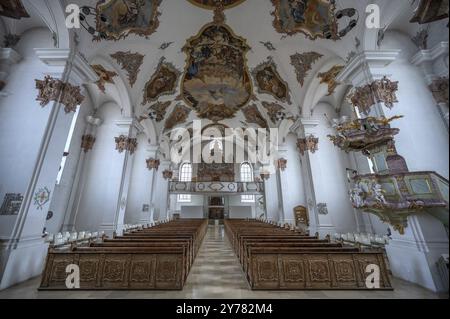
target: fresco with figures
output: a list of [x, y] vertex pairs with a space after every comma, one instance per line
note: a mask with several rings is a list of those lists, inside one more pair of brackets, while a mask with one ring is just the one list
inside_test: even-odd
[[188, 40], [186, 45], [183, 49], [187, 56], [187, 64], [182, 83], [182, 95], [187, 104], [195, 109], [200, 118], [207, 118], [213, 121], [217, 121], [233, 117], [236, 112], [247, 104], [252, 94], [252, 86], [247, 66], [246, 53], [250, 49], [245, 40], [234, 35], [231, 29], [223, 24], [209, 24], [201, 30], [197, 36]]
[[279, 33], [284, 33], [289, 35], [293, 35], [299, 33], [303, 33], [309, 38], [313, 40], [324, 37], [323, 34], [324, 27], [329, 26], [333, 30], [337, 30], [337, 25], [334, 12], [335, 8], [329, 0], [272, 0], [272, 2], [275, 7], [275, 11], [272, 13], [275, 18], [273, 25]]
[[147, 37], [156, 31], [159, 25], [159, 15], [158, 8], [162, 0], [101, 0], [97, 5], [97, 29], [102, 36], [93, 37], [95, 41], [103, 38], [116, 41], [125, 38], [131, 34]]

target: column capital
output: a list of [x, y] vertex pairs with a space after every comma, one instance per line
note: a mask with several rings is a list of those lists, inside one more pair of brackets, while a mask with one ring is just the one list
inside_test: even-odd
[[[373, 78], [381, 77], [383, 68], [384, 68], [396, 60], [401, 51], [401, 50], [373, 50], [369, 51], [363, 51], [353, 57], [336, 78], [338, 82], [356, 86], [367, 84], [366, 82], [373, 80], [367, 78], [369, 75]], [[366, 73], [370, 71], [370, 74]]]

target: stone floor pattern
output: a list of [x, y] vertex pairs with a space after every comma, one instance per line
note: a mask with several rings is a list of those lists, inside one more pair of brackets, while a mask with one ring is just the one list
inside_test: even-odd
[[420, 287], [398, 279], [392, 279], [394, 291], [298, 291], [251, 291], [246, 280], [239, 263], [227, 239], [224, 234], [223, 227], [217, 226], [211, 226], [189, 275], [187, 282], [183, 291], [105, 291], [41, 292], [37, 291], [40, 281], [39, 277], [0, 292], [0, 299], [12, 298], [16, 299], [23, 298], [67, 299], [92, 298], [109, 298], [166, 299], [272, 299], [280, 298], [285, 299], [299, 299], [338, 298], [365, 299], [369, 298], [392, 299], [400, 298], [405, 299], [423, 299], [448, 298], [448, 295], [439, 295]]

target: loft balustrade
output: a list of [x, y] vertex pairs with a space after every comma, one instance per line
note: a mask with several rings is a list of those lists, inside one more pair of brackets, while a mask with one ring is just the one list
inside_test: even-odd
[[264, 183], [260, 182], [192, 182], [171, 181], [169, 184], [169, 192], [172, 194], [226, 194], [251, 195], [257, 195], [264, 194]]

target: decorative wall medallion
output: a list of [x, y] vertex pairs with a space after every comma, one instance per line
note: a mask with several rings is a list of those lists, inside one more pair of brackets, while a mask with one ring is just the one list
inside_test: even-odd
[[2, 2], [0, 5], [0, 16], [4, 16], [6, 17], [15, 19], [28, 18], [30, 17], [22, 3], [21, 0], [2, 0]]
[[263, 93], [271, 95], [281, 102], [291, 103], [290, 99], [288, 83], [283, 80], [279, 74], [277, 70], [276, 64], [274, 62], [272, 57], [269, 57], [267, 62], [262, 63], [255, 68], [252, 72], [253, 77], [256, 83], [258, 89], [258, 93], [263, 94]]
[[90, 149], [91, 151], [95, 143], [96, 139], [93, 135], [87, 134], [88, 135], [83, 135], [82, 138], [81, 148], [83, 149], [84, 153], [87, 153]]
[[337, 75], [343, 70], [344, 66], [336, 65], [329, 70], [323, 73], [319, 73], [318, 76], [321, 79], [320, 83], [322, 84], [324, 83], [328, 85], [328, 96], [331, 96], [335, 91], [336, 87], [340, 84], [336, 80]]
[[169, 170], [164, 170], [162, 174], [164, 179], [172, 179], [173, 175], [173, 171]]
[[125, 151], [129, 151], [131, 156], [134, 153], [137, 147], [138, 143], [136, 138], [130, 138], [124, 135], [122, 135], [118, 137], [115, 137], [116, 149], [120, 153], [124, 152]]
[[308, 76], [308, 72], [312, 69], [312, 64], [314, 63], [324, 55], [314, 52], [308, 52], [306, 53], [302, 53], [304, 54], [297, 53], [291, 56], [291, 63], [294, 67], [296, 72], [297, 78], [302, 87], [304, 85], [304, 81], [307, 76]]
[[171, 114], [167, 119], [165, 123], [165, 130], [169, 130], [173, 128], [177, 125], [185, 122], [187, 119], [191, 110], [183, 105], [179, 104], [174, 109]]
[[[216, 8], [217, 4], [217, 0], [187, 0], [196, 6], [212, 10]], [[222, 0], [221, 2], [223, 5], [225, 10], [226, 9], [231, 8], [240, 4], [244, 2], [246, 0]]]
[[420, 24], [424, 24], [447, 18], [449, 17], [449, 0], [421, 0], [415, 15], [410, 22], [416, 22]]
[[160, 97], [164, 95], [168, 95], [175, 94], [179, 77], [181, 72], [177, 70], [173, 64], [166, 62], [164, 57], [162, 57], [157, 67], [156, 72], [152, 76], [150, 80], [146, 84], [144, 90], [144, 96], [142, 105], [145, 105], [147, 103], [156, 101]]
[[119, 52], [109, 55], [116, 60], [118, 64], [122, 66], [122, 70], [123, 69], [127, 71], [129, 83], [132, 88], [135, 83], [138, 75], [140, 71], [140, 67], [142, 66], [143, 62], [145, 56], [138, 53], [131, 53], [130, 51], [124, 52]]
[[45, 204], [49, 202], [50, 198], [50, 192], [47, 187], [43, 187], [43, 188], [38, 189], [33, 198], [34, 202], [34, 205], [38, 207], [37, 208], [38, 210], [42, 210]]
[[396, 95], [396, 93], [398, 90], [398, 81], [394, 82], [390, 80], [385, 76], [380, 80], [378, 80], [366, 85], [366, 86], [356, 88], [350, 98], [353, 105], [366, 114], [370, 113], [370, 108], [377, 103], [383, 102], [387, 108], [393, 109], [394, 103], [398, 102]]
[[167, 110], [168, 109], [172, 102], [171, 101], [163, 102], [159, 102], [159, 101], [150, 106], [149, 111], [149, 118], [153, 120], [156, 120], [156, 122], [161, 122], [165, 117]]
[[97, 31], [101, 34], [93, 39], [99, 41], [103, 39], [117, 41], [128, 37], [131, 33], [148, 38], [151, 34], [155, 32], [159, 25], [159, 20], [160, 12], [158, 12], [158, 8], [162, 0], [101, 0], [97, 5]]
[[233, 117], [235, 113], [249, 102], [253, 90], [247, 66], [246, 54], [250, 48], [244, 39], [235, 35], [231, 29], [223, 22], [216, 22], [205, 25], [196, 37], [189, 38], [183, 50], [187, 56], [186, 67], [182, 82], [182, 96], [186, 103], [195, 110], [200, 118], [206, 118], [215, 122]]
[[2, 205], [0, 209], [0, 215], [16, 215], [19, 213], [21, 205], [23, 201], [23, 194], [7, 193], [4, 198]]
[[287, 166], [287, 159], [283, 158], [279, 158], [281, 159], [278, 159], [277, 164], [277, 168], [281, 170], [282, 171], [286, 170]]
[[147, 166], [148, 169], [151, 170], [153, 169], [158, 170], [158, 169], [160, 165], [160, 159], [150, 158], [146, 160]]
[[262, 128], [269, 128], [269, 126], [266, 120], [259, 111], [256, 105], [252, 104], [242, 109], [242, 111], [248, 123], [252, 123], [256, 124]]
[[441, 77], [441, 78], [434, 80], [430, 86], [429, 87], [435, 99], [438, 104], [443, 103], [449, 104], [449, 79], [445, 77]]
[[328, 215], [328, 211], [327, 204], [325, 203], [318, 203], [317, 205], [318, 213], [321, 215]]
[[335, 16], [335, 5], [328, 0], [271, 0], [276, 10], [271, 14], [274, 16], [274, 20], [273, 24], [277, 32], [292, 35], [299, 33], [306, 35], [306, 37], [312, 40], [319, 38], [324, 38], [324, 29], [328, 28], [331, 33], [331, 38], [335, 40], [339, 39], [337, 28], [337, 24]]
[[263, 107], [267, 110], [268, 115], [273, 123], [275, 124], [282, 120], [286, 117], [285, 108], [277, 103], [273, 103], [265, 102], [266, 101], [262, 102]]
[[99, 77], [99, 79], [96, 83], [98, 87], [102, 93], [105, 93], [106, 87], [105, 89], [105, 84], [107, 83], [111, 84], [115, 84], [113, 77], [117, 76], [119, 75], [115, 72], [106, 70], [102, 65], [90, 65]]
[[85, 97], [81, 94], [81, 90], [79, 86], [73, 86], [69, 83], [65, 83], [60, 80], [52, 78], [53, 77], [47, 75], [43, 80], [36, 80], [36, 87], [39, 91], [38, 96], [36, 100], [42, 102], [39, 104], [43, 107], [51, 101], [59, 102], [65, 106], [64, 110], [66, 113], [75, 112], [78, 105], [79, 105], [83, 102]]
[[297, 146], [302, 156], [304, 156], [305, 152], [309, 151], [312, 153], [316, 153], [314, 152], [318, 151], [319, 138], [314, 137], [313, 135], [310, 135], [305, 138], [298, 139], [297, 144]]

